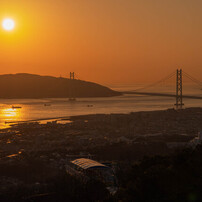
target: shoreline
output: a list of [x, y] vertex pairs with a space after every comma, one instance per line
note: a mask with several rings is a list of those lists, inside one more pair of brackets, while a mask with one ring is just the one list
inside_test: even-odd
[[18, 124], [25, 123], [36, 122], [44, 121], [48, 120], [46, 121], [51, 120], [59, 120], [59, 119], [63, 120], [68, 119], [69, 121], [70, 117], [71, 116], [65, 116], [61, 117], [58, 117], [44, 118], [30, 120], [24, 121], [13, 121], [5, 122], [5, 124]]
[[147, 110], [139, 111], [134, 111], [123, 113], [101, 113], [85, 114], [69, 116], [56, 117], [44, 118], [34, 119], [23, 121], [5, 121], [4, 124], [8, 125], [8, 127], [0, 128], [0, 130], [9, 128], [15, 125], [18, 125], [26, 123], [39, 122], [40, 125], [40, 122], [45, 121], [53, 120], [56, 121], [70, 121], [71, 119], [75, 120], [80, 118], [83, 117], [95, 116], [104, 115], [114, 115], [112, 116], [121, 115], [130, 115], [132, 113], [137, 113], [154, 112], [163, 111], [172, 110], [176, 110], [173, 108], [169, 108], [167, 109], [152, 110], [146, 111]]
[[[30, 156], [30, 152], [38, 153], [39, 157], [44, 153], [49, 156], [53, 151], [63, 151], [64, 154], [77, 154], [85, 152], [99, 156], [99, 158], [108, 158], [108, 156], [103, 157], [97, 150], [106, 148], [110, 150], [111, 147], [116, 147], [121, 144], [125, 145], [126, 149], [134, 146], [139, 148], [143, 147], [141, 155], [138, 152], [137, 156], [148, 155], [155, 153], [160, 154], [159, 151], [165, 153], [169, 152], [171, 147], [186, 147], [187, 143], [197, 136], [202, 130], [201, 124], [202, 120], [202, 108], [198, 107], [196, 108], [188, 108], [180, 110], [170, 109], [164, 110], [142, 111], [123, 114], [89, 114], [77, 116], [59, 117], [50, 118], [47, 120], [55, 120], [45, 123], [40, 123], [40, 119], [24, 122], [19, 122], [10, 126], [9, 128], [0, 129], [0, 145], [3, 149], [0, 154], [0, 155], [7, 156], [20, 153], [19, 157], [26, 153]], [[66, 123], [57, 123], [58, 119], [68, 119]], [[114, 149], [116, 152], [120, 153], [120, 150]], [[160, 149], [156, 150], [157, 146]]]
[[[123, 113], [101, 113], [85, 114], [69, 116], [54, 117], [46, 118], [33, 119], [25, 121], [5, 121], [4, 124], [7, 124], [12, 127], [12, 125], [16, 125], [26, 123], [39, 122], [52, 120], [59, 121], [70, 121], [71, 119], [75, 120], [80, 118], [93, 116], [94, 117], [102, 115], [111, 115], [115, 116], [122, 115], [127, 115], [139, 113], [155, 113], [165, 111], [172, 110], [177, 111], [181, 111], [174, 108], [166, 108], [168, 109], [151, 110], [146, 110], [134, 111]], [[202, 107], [190, 107], [186, 108], [181, 109], [183, 110], [200, 109], [202, 109]], [[7, 128], [2, 128], [5, 129]], [[0, 129], [1, 131], [1, 127]]]

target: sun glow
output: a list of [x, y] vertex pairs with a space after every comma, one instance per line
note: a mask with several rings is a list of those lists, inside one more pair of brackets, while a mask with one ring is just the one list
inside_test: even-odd
[[15, 21], [13, 19], [7, 18], [3, 20], [2, 25], [3, 29], [7, 31], [12, 31], [15, 27]]
[[14, 123], [22, 120], [22, 119], [24, 115], [24, 113], [22, 113], [22, 109], [20, 108], [7, 107], [5, 108], [1, 106], [0, 107], [0, 128], [6, 128], [11, 124], [9, 123]]
[[18, 119], [20, 116], [20, 109], [6, 108], [1, 111], [2, 115], [3, 116], [8, 118], [9, 117], [13, 119]]

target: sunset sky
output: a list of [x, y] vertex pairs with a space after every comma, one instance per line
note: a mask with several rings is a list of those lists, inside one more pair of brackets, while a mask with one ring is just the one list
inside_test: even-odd
[[29, 73], [67, 77], [70, 71], [75, 71], [79, 78], [104, 84], [150, 82], [160, 79], [171, 73], [179, 67], [202, 81], [202, 0], [0, 0], [0, 18], [1, 24], [4, 18], [12, 18], [16, 24], [15, 30], [9, 32], [0, 27], [0, 74], [19, 73]]

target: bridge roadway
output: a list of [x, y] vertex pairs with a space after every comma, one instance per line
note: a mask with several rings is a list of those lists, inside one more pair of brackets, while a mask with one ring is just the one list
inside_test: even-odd
[[[125, 94], [129, 94], [144, 95], [155, 96], [170, 97], [176, 97], [176, 95], [172, 94], [164, 93], [160, 93], [144, 92], [130, 91], [126, 91], [122, 93]], [[181, 96], [184, 98], [193, 99], [202, 99], [202, 96], [186, 95]]]

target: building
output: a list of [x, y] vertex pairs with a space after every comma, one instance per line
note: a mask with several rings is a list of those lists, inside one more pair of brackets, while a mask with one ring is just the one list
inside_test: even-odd
[[80, 158], [72, 161], [67, 165], [66, 166], [66, 171], [71, 175], [75, 175], [78, 177], [82, 177], [82, 180], [87, 181], [85, 180], [95, 179], [104, 183], [111, 194], [114, 194], [117, 190], [117, 181], [113, 171], [112, 168], [106, 165], [90, 159], [84, 158]]

